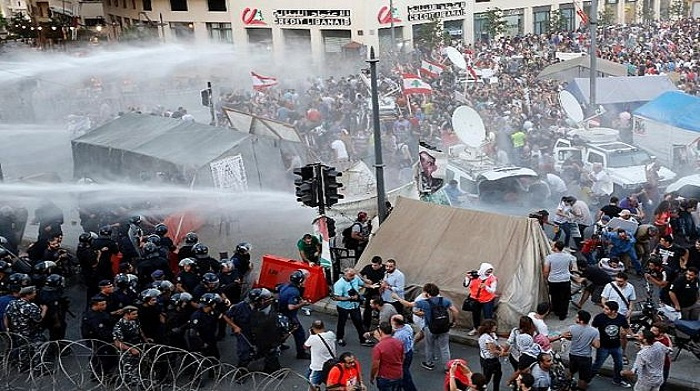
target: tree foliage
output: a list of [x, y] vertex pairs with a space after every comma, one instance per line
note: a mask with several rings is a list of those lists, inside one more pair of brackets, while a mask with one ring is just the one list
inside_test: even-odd
[[442, 20], [435, 18], [429, 22], [420, 25], [414, 37], [414, 41], [419, 48], [427, 50], [431, 50], [443, 44], [449, 44], [450, 40], [450, 35], [444, 28]]
[[606, 5], [604, 9], [598, 13], [598, 27], [604, 27], [609, 26], [615, 24], [615, 14], [612, 7]]
[[688, 16], [689, 12], [689, 5], [687, 0], [673, 0], [668, 10], [670, 18], [675, 20], [683, 18]]
[[497, 8], [489, 8], [485, 13], [485, 20], [486, 20], [484, 28], [487, 33], [489, 34], [489, 38], [493, 38], [503, 34], [507, 31], [508, 26], [507, 22], [504, 18], [502, 9], [495, 7]]
[[567, 30], [568, 26], [568, 21], [566, 17], [565, 18], [560, 9], [556, 9], [551, 11], [549, 16], [548, 31], [549, 33], [553, 33], [562, 31]]

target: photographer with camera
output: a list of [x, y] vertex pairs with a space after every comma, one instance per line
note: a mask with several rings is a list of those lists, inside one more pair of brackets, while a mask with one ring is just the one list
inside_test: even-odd
[[326, 381], [323, 377], [324, 364], [329, 360], [336, 356], [336, 337], [334, 331], [326, 331], [323, 320], [314, 320], [309, 330], [309, 337], [304, 343], [304, 347], [310, 351], [311, 360], [307, 374], [307, 378], [310, 384], [309, 391], [320, 391], [320, 385]]
[[339, 346], [346, 346], [344, 338], [345, 334], [345, 326], [349, 316], [357, 332], [360, 342], [364, 346], [371, 346], [364, 336], [364, 331], [361, 318], [360, 307], [363, 299], [359, 292], [360, 287], [364, 286], [363, 280], [358, 276], [354, 268], [348, 268], [344, 270], [343, 276], [333, 286], [333, 299], [337, 301], [336, 306], [338, 313], [338, 319], [336, 328]]

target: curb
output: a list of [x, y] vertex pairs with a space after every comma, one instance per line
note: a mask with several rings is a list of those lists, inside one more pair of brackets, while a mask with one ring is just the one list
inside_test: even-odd
[[[700, 382], [689, 379], [685, 379], [674, 376], [672, 371], [667, 381], [666, 385], [674, 390], [683, 391], [695, 391], [700, 390]], [[460, 344], [478, 348], [478, 339], [467, 335], [467, 332], [454, 329], [450, 331], [450, 341]], [[335, 304], [327, 298], [319, 301], [311, 305], [314, 311], [330, 315], [336, 315]], [[612, 364], [608, 364], [607, 359], [601, 368], [600, 373], [607, 377], [611, 377], [613, 368]], [[564, 356], [564, 362], [568, 364], [568, 357]], [[629, 359], [633, 362], [633, 356]]]

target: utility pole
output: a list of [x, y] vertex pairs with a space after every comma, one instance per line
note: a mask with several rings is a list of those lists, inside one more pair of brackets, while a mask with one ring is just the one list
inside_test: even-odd
[[589, 19], [590, 38], [591, 40], [589, 57], [590, 55], [589, 96], [589, 115], [595, 115], [597, 103], [596, 95], [597, 81], [597, 43], [598, 9], [598, 0], [591, 0], [591, 5]]
[[211, 120], [210, 125], [215, 126], [216, 124], [215, 112], [214, 110], [213, 99], [212, 86], [211, 82], [207, 82], [208, 101], [209, 111], [210, 109]]
[[395, 35], [393, 11], [394, 9], [393, 4], [393, 0], [389, 0], [389, 5], [390, 11], [389, 9], [390, 22], [391, 44], [390, 53], [394, 53], [396, 45], [396, 39]]
[[162, 41], [164, 43], [166, 42], [165, 35], [165, 24], [163, 20], [163, 16], [162, 13], [159, 13], [159, 24], [161, 29]]
[[384, 169], [382, 154], [381, 133], [381, 127], [379, 115], [379, 96], [377, 82], [377, 71], [376, 66], [379, 61], [375, 56], [374, 48], [370, 46], [369, 58], [367, 62], [370, 66], [370, 75], [371, 97], [373, 117], [374, 148], [375, 152], [375, 171], [377, 186], [377, 201], [378, 217], [380, 225], [384, 221], [387, 212], [383, 169]]

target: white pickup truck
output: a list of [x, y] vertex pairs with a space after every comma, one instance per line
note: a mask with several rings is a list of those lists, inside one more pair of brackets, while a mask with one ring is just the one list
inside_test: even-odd
[[[568, 158], [575, 157], [579, 159], [589, 171], [594, 163], [601, 163], [612, 179], [615, 188], [613, 193], [620, 195], [640, 187], [646, 183], [646, 168], [653, 159], [647, 152], [632, 145], [616, 141], [612, 141], [597, 143], [585, 143], [581, 146], [575, 146], [570, 139], [557, 139], [553, 151], [556, 169], [561, 171], [561, 166]], [[660, 180], [660, 187], [664, 188], [675, 179], [676, 173], [667, 168], [662, 166], [659, 172]]]

